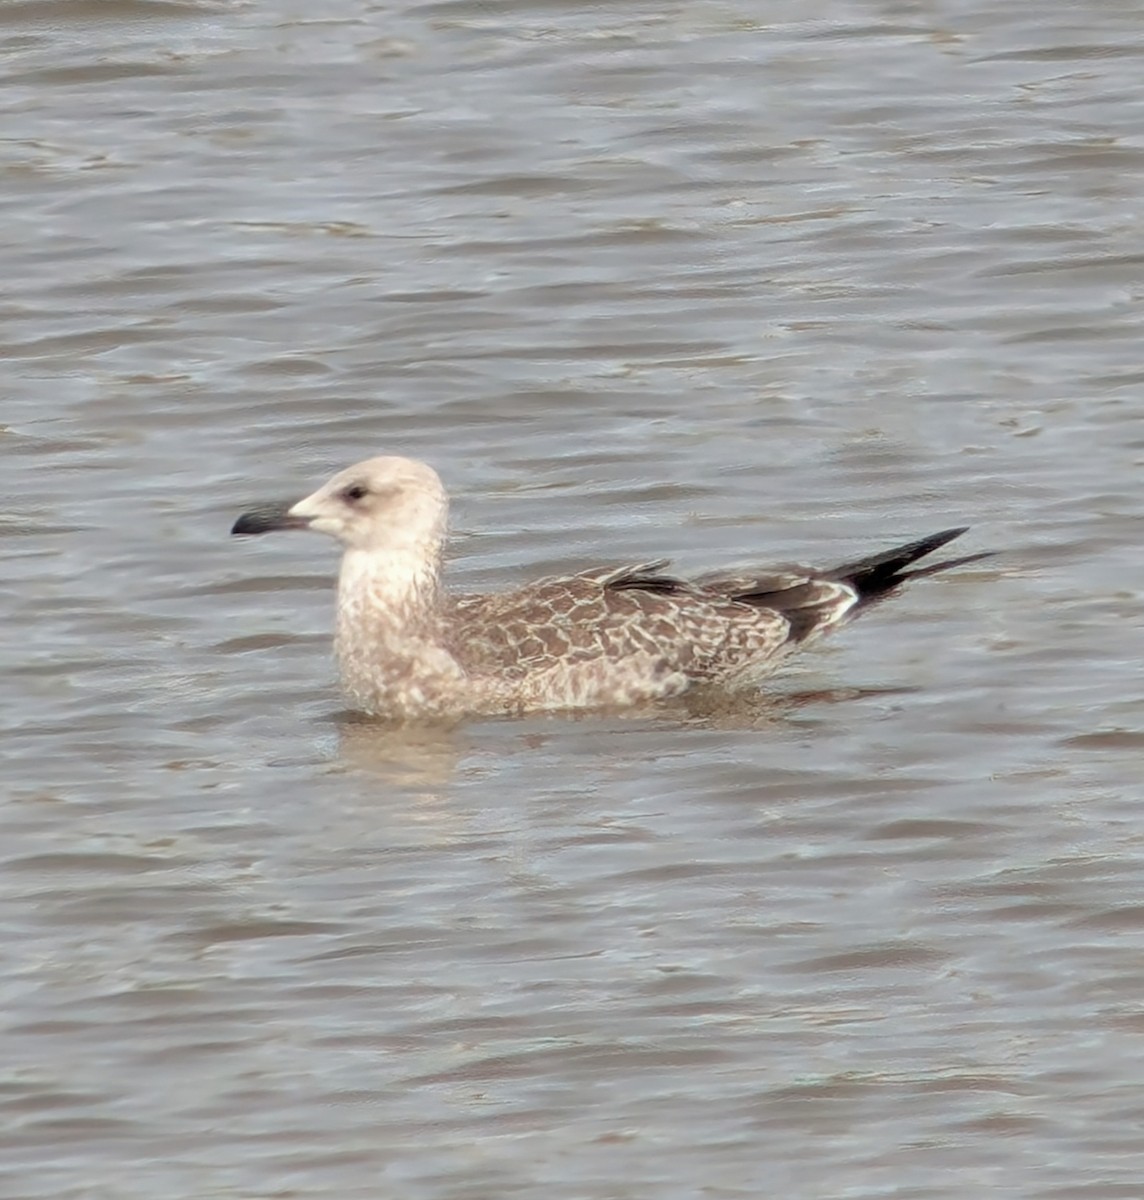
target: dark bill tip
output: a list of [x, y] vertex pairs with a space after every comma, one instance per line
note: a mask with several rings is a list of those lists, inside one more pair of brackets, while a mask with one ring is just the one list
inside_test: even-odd
[[261, 505], [240, 515], [231, 529], [231, 535], [256, 535], [279, 530], [304, 529], [310, 524], [307, 520], [289, 515], [290, 502]]

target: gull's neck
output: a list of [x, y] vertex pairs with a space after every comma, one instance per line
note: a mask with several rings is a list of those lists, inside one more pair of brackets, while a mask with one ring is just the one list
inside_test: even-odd
[[338, 581], [339, 637], [347, 624], [368, 626], [374, 637], [387, 642], [395, 638], [423, 637], [435, 623], [439, 607], [442, 548], [439, 539], [424, 544], [376, 549], [347, 548], [343, 556]]
[[348, 548], [343, 555], [338, 584], [335, 648], [344, 690], [351, 699], [372, 712], [405, 707], [402, 697], [418, 686], [418, 679], [441, 654], [440, 576], [443, 538], [437, 537], [419, 542], [371, 549]]

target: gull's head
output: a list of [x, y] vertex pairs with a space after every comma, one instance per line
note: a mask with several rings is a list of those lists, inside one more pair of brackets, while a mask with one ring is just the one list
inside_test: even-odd
[[258, 534], [285, 529], [311, 529], [334, 537], [348, 549], [386, 551], [418, 550], [439, 544], [444, 535], [447, 510], [447, 497], [437, 473], [424, 463], [400, 457], [372, 458], [338, 473], [314, 493], [295, 503], [262, 505], [241, 515], [232, 527], [232, 534]]

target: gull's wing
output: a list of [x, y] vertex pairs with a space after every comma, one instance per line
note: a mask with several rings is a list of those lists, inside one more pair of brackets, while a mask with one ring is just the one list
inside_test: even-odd
[[542, 696], [546, 690], [592, 698], [601, 703], [676, 694], [692, 683], [746, 684], [764, 677], [794, 648], [829, 631], [865, 605], [893, 592], [906, 580], [986, 557], [971, 555], [909, 570], [914, 562], [962, 534], [963, 529], [950, 529], [828, 570], [794, 567], [758, 572], [715, 572], [690, 581], [667, 574], [668, 560], [591, 570], [568, 576], [545, 578], [505, 594], [459, 596], [451, 600], [447, 623], [451, 650], [466, 672], [500, 677], [507, 683]]
[[624, 663], [659, 695], [680, 691], [689, 682], [713, 680], [729, 675], [746, 664], [765, 660], [777, 654], [789, 639], [791, 624], [780, 612], [764, 606], [737, 602], [732, 597], [666, 574], [667, 560], [620, 567], [606, 567], [563, 577], [548, 577], [508, 593], [458, 596], [450, 602], [453, 652], [466, 669], [480, 673], [494, 671], [520, 679], [575, 669], [590, 676], [596, 664], [614, 679]]

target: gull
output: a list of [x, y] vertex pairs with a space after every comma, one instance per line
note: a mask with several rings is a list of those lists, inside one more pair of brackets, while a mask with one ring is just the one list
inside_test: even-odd
[[813, 643], [907, 581], [988, 557], [977, 553], [910, 569], [913, 564], [967, 531], [956, 527], [826, 570], [800, 567], [711, 573], [684, 580], [667, 573], [670, 559], [596, 568], [567, 575], [541, 578], [513, 590], [489, 594], [452, 594], [442, 586], [442, 558], [446, 537], [448, 498], [437, 472], [422, 462], [400, 457], [375, 457], [348, 468], [297, 503], [265, 504], [239, 515], [231, 533], [249, 536], [279, 530], [312, 530], [334, 537], [344, 547], [337, 587], [335, 649], [344, 693], [353, 708], [375, 716], [412, 721], [624, 706], [667, 699], [701, 688], [735, 692], [754, 688], [794, 652]]

